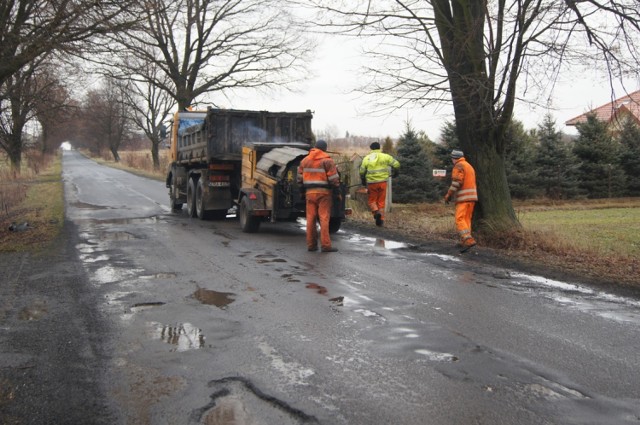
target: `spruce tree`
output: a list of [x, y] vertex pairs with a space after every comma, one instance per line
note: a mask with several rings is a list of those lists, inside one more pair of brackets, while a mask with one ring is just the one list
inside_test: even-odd
[[588, 114], [587, 122], [577, 125], [579, 135], [574, 146], [574, 153], [580, 162], [577, 171], [577, 176], [580, 188], [584, 190], [589, 198], [603, 198], [620, 196], [624, 193], [625, 185], [625, 176], [623, 171], [619, 166], [618, 149], [616, 143], [607, 130], [606, 124], [598, 120], [594, 114]]
[[417, 133], [411, 127], [407, 122], [405, 132], [401, 137], [397, 146], [397, 160], [401, 163], [400, 175], [393, 180], [393, 201], [400, 203], [416, 203], [439, 199], [432, 173], [432, 165], [427, 154], [419, 142]]
[[620, 145], [620, 153], [619, 157], [620, 165], [625, 173], [626, 177], [626, 186], [625, 195], [636, 197], [640, 196], [640, 128], [637, 123], [628, 118], [623, 124], [621, 131], [618, 137]]
[[435, 178], [438, 190], [439, 196], [441, 198], [445, 195], [450, 185], [453, 166], [450, 155], [453, 149], [460, 149], [460, 145], [456, 133], [455, 123], [447, 121], [441, 128], [441, 133], [439, 141], [436, 145], [433, 162], [434, 168], [446, 170], [446, 177], [442, 178]]
[[537, 151], [535, 140], [530, 134], [525, 131], [522, 123], [514, 120], [511, 123], [505, 137], [507, 144], [505, 151], [505, 168], [511, 196], [518, 199], [526, 199], [534, 197], [541, 192], [535, 183], [535, 159]]
[[547, 114], [542, 122], [538, 127], [537, 133], [539, 144], [535, 160], [536, 172], [535, 181], [546, 197], [553, 199], [568, 199], [576, 197], [579, 193], [578, 182], [576, 179], [576, 174], [577, 162], [571, 151], [569, 146], [562, 140], [562, 134], [556, 130], [556, 124], [551, 115]]

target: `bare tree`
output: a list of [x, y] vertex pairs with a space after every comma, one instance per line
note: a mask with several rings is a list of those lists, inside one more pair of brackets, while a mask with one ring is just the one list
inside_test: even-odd
[[361, 90], [382, 100], [381, 108], [401, 108], [408, 105], [422, 106], [436, 102], [451, 102], [455, 113], [457, 135], [461, 146], [477, 172], [479, 203], [478, 214], [486, 230], [499, 232], [519, 226], [510, 198], [504, 167], [505, 135], [512, 117], [516, 101], [539, 101], [551, 90], [561, 70], [572, 65], [592, 66], [598, 62], [608, 70], [612, 79], [628, 74], [638, 75], [640, 18], [637, 0], [564, 0], [376, 0], [311, 0], [303, 3], [318, 7], [324, 15], [315, 20], [345, 34], [376, 39], [375, 48], [369, 52], [375, 60], [365, 69], [370, 78]]
[[90, 142], [93, 151], [99, 153], [107, 149], [111, 152], [114, 161], [119, 162], [120, 158], [118, 151], [123, 142], [130, 136], [131, 124], [130, 118], [131, 114], [127, 106], [124, 93], [126, 89], [119, 81], [106, 79], [100, 90], [89, 91], [84, 111], [85, 139]]
[[132, 14], [139, 2], [131, 0], [108, 1], [98, 0], [9, 0], [0, 2], [0, 86], [14, 74], [42, 55], [55, 51], [64, 51], [79, 54], [93, 36], [106, 34], [129, 28], [136, 18]]
[[151, 83], [153, 81], [162, 81], [169, 87], [166, 75], [161, 72], [155, 64], [140, 67], [141, 78], [138, 82], [132, 77], [127, 83], [127, 88], [124, 92], [126, 105], [130, 108], [132, 121], [135, 126], [142, 131], [151, 143], [151, 150], [154, 168], [160, 169], [159, 147], [164, 140], [166, 129], [165, 123], [170, 115], [170, 111], [175, 107], [175, 101], [170, 93]]
[[[151, 0], [144, 3], [146, 16], [137, 30], [116, 36], [116, 41], [125, 48], [126, 52], [136, 57], [138, 61], [122, 60], [116, 65], [128, 75], [139, 74], [139, 61], [156, 68], [161, 72], [152, 74], [142, 73], [151, 84], [172, 95], [180, 109], [191, 106], [197, 98], [216, 92], [228, 96], [230, 90], [252, 88], [264, 89], [277, 86], [287, 86], [302, 77], [306, 58], [315, 46], [297, 28], [284, 0]], [[116, 52], [119, 58], [128, 57], [122, 52]]]
[[69, 138], [71, 132], [69, 127], [74, 108], [76, 107], [69, 91], [60, 80], [60, 76], [58, 72], [61, 68], [61, 65], [57, 63], [51, 63], [42, 69], [38, 76], [38, 78], [43, 86], [48, 89], [34, 99], [35, 117], [40, 125], [41, 131], [40, 137], [41, 141], [41, 149], [43, 153], [52, 153], [61, 143]]
[[12, 74], [0, 87], [0, 148], [6, 152], [10, 160], [13, 171], [19, 174], [23, 151], [25, 147], [24, 129], [28, 122], [36, 118], [38, 104], [44, 99], [50, 98], [52, 94], [58, 87], [55, 80], [51, 79], [48, 70], [48, 64], [42, 55], [38, 60], [32, 61], [27, 66]]

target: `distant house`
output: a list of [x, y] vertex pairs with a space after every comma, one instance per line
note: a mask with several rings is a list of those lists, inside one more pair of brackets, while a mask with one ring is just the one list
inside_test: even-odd
[[588, 112], [573, 118], [564, 123], [568, 126], [574, 126], [578, 124], [585, 123], [589, 114], [594, 114], [598, 120], [605, 122], [612, 133], [616, 133], [620, 130], [623, 123], [627, 120], [633, 120], [636, 124], [640, 126], [640, 90], [598, 107]]

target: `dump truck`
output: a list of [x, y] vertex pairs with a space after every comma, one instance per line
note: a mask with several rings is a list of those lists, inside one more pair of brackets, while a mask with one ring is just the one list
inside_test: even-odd
[[[305, 204], [297, 179], [297, 169], [300, 162], [308, 153], [312, 145], [313, 135], [311, 127], [312, 113], [308, 110], [304, 112], [276, 112], [210, 108], [205, 111], [180, 111], [175, 113], [171, 129], [171, 162], [166, 179], [171, 209], [179, 212], [186, 203], [188, 216], [203, 219], [224, 219], [232, 208], [236, 209], [241, 228], [245, 232], [257, 232], [262, 222], [294, 221], [306, 215]], [[329, 230], [334, 233], [338, 231], [348, 211], [345, 207], [346, 183], [341, 183], [341, 199], [335, 195]]]

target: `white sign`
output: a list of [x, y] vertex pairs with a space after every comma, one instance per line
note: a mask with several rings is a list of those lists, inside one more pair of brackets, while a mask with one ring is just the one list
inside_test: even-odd
[[446, 170], [438, 169], [433, 169], [433, 176], [436, 177], [446, 177]]

